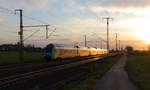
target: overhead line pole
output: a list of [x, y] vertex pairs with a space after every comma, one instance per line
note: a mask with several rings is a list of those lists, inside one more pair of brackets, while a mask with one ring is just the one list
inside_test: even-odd
[[107, 44], [107, 41], [103, 40], [105, 39], [99, 38], [100, 40], [100, 48], [103, 49], [103, 42]]
[[34, 32], [29, 36], [22, 41], [24, 41], [31, 37], [36, 33], [41, 30], [38, 30]]
[[119, 39], [119, 50], [121, 50], [121, 44]]
[[100, 46], [101, 50], [103, 47], [102, 43], [103, 45], [103, 40], [100, 36], [98, 39], [100, 40]]
[[24, 54], [23, 49], [24, 45], [23, 40], [23, 20], [22, 13], [22, 9], [16, 9], [15, 12], [16, 14], [17, 10], [20, 14], [20, 31], [18, 33], [20, 36], [19, 49], [19, 58], [22, 63], [24, 60]]
[[20, 31], [18, 33], [20, 36], [19, 49], [19, 56], [20, 62], [23, 62], [24, 60], [24, 54], [23, 50], [24, 46], [23, 31], [23, 28], [26, 27], [41, 27], [45, 26], [46, 28], [46, 39], [48, 39], [48, 26], [51, 26], [49, 25], [40, 25], [28, 26], [24, 26], [23, 23], [23, 13], [22, 15], [23, 11], [22, 9], [15, 9], [15, 15], [17, 11], [20, 13]]
[[116, 51], [118, 51], [118, 42], [117, 37], [118, 39], [118, 34], [116, 33], [115, 32], [116, 36]]
[[45, 25], [46, 29], [46, 39], [48, 39], [48, 25]]
[[102, 19], [106, 19], [107, 21], [107, 49], [109, 52], [109, 21], [112, 20], [113, 20], [113, 18], [107, 17]]
[[87, 47], [87, 39], [86, 41], [87, 38], [85, 34], [85, 47]]
[[103, 47], [102, 42], [104, 41], [101, 39], [100, 44], [101, 50]]

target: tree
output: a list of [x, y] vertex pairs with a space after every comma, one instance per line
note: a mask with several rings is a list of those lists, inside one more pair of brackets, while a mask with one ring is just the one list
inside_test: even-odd
[[131, 46], [126, 46], [127, 53], [130, 54], [134, 51], [133, 47]]
[[147, 45], [148, 51], [150, 51], [150, 45]]

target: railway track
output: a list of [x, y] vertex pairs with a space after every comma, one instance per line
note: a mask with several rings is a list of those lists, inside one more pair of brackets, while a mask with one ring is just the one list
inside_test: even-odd
[[[7, 88], [17, 86], [15, 85], [26, 83], [29, 81], [31, 81], [41, 77], [50, 73], [51, 73], [63, 70], [70, 68], [72, 68], [83, 64], [88, 63], [94, 62], [104, 58], [108, 56], [103, 56], [105, 57], [96, 57], [91, 59], [91, 58], [86, 60], [76, 61], [78, 62], [73, 62], [57, 66], [49, 67], [42, 69], [34, 71], [21, 74], [14, 75], [6, 77], [0, 79], [0, 89], [3, 90], [7, 90]], [[114, 55], [110, 55], [110, 56], [114, 56], [115, 54]]]
[[58, 82], [53, 84], [49, 86], [44, 88], [44, 90], [58, 90], [62, 87], [64, 83], [75, 80], [78, 78], [79, 78], [87, 73], [83, 72], [80, 72], [82, 73], [79, 73], [71, 77], [69, 77], [60, 81], [58, 81]]
[[98, 57], [101, 55], [96, 55], [98, 56], [94, 56], [82, 57], [72, 58], [64, 60], [58, 61], [45, 62], [37, 63], [28, 64], [22, 65], [18, 65], [14, 67], [13, 66], [5, 68], [0, 68], [0, 73], [1, 71], [0, 75], [0, 79], [1, 78], [8, 76], [13, 76], [11, 75], [26, 73], [34, 70], [38, 70], [44, 68], [51, 67], [59, 65], [63, 65], [64, 64], [73, 62], [82, 60], [86, 59], [95, 58], [93, 57]]
[[0, 80], [0, 86], [4, 86], [9, 85], [9, 83], [17, 82], [18, 81], [23, 80], [23, 81], [29, 78], [33, 78], [38, 76], [44, 74], [56, 71], [61, 70], [68, 68], [74, 67], [82, 64], [93, 62], [98, 60], [102, 58], [92, 58], [94, 59], [90, 59], [82, 61], [75, 62], [67, 64], [56, 66], [54, 67], [46, 68], [39, 70], [35, 71], [22, 74], [10, 76], [9, 77], [5, 77], [1, 79]]

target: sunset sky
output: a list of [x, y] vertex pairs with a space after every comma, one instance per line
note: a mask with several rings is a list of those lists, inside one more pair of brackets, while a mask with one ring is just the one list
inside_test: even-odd
[[[7, 43], [15, 43], [20, 39], [17, 33], [19, 30], [19, 16], [17, 13], [15, 16], [14, 11], [16, 9], [23, 9], [23, 15], [24, 25], [39, 25], [48, 24], [53, 25], [49, 27], [49, 33], [53, 32], [51, 36], [50, 36], [48, 40], [45, 39], [45, 28], [24, 28], [24, 38], [28, 37], [31, 34], [37, 30], [41, 30], [30, 38], [25, 41], [25, 44], [34, 44], [37, 46], [42, 46], [42, 47], [51, 42], [65, 44], [74, 45], [75, 43], [79, 43], [79, 45], [83, 45], [84, 39], [84, 35], [87, 35], [88, 44], [94, 47], [96, 41], [100, 41], [99, 38], [106, 40], [106, 20], [101, 19], [108, 16], [114, 19], [110, 23], [110, 44], [111, 48], [114, 48], [115, 40], [115, 33], [118, 33], [118, 37], [124, 47], [127, 45], [132, 45], [136, 49], [146, 49], [146, 45], [150, 43], [150, 1], [148, 0], [0, 0], [0, 44]], [[52, 31], [56, 28], [55, 32]]]

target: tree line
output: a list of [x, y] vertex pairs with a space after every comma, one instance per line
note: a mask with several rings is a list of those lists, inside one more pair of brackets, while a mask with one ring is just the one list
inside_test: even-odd
[[[0, 51], [19, 51], [19, 44], [3, 44], [1, 45], [0, 46]], [[41, 47], [36, 47], [33, 45], [30, 44], [26, 45], [23, 47], [24, 51], [31, 52], [39, 52], [43, 50]]]

